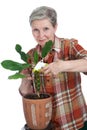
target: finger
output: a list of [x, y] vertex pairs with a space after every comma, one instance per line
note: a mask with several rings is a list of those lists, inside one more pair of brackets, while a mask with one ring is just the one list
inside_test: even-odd
[[25, 79], [30, 80], [34, 79], [29, 75], [31, 74], [23, 74], [25, 75]]
[[25, 69], [21, 71], [21, 74], [28, 74], [29, 73], [28, 69]]
[[50, 68], [47, 66], [44, 67], [40, 70], [43, 71], [43, 72], [48, 70]]
[[27, 77], [28, 80], [33, 80], [33, 78], [31, 77]]
[[46, 75], [49, 74], [51, 74], [51, 73], [50, 69], [47, 69], [42, 72]]

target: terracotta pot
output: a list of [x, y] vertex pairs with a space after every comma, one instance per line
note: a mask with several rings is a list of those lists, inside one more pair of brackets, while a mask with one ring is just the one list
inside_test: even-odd
[[48, 94], [40, 94], [46, 97], [41, 99], [36, 99], [36, 97], [34, 93], [33, 95], [35, 99], [32, 99], [32, 95], [29, 95], [29, 96], [25, 98], [23, 96], [23, 106], [25, 119], [27, 124], [29, 128], [34, 129], [39, 129], [37, 130], [45, 129], [49, 124], [51, 120], [52, 114], [52, 97]]

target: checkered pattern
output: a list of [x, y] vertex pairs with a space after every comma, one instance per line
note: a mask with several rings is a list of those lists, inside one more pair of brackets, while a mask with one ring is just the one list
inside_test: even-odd
[[[81, 78], [80, 73], [76, 72], [60, 72], [57, 77], [47, 77], [46, 75], [45, 80], [46, 92], [50, 93], [53, 97], [53, 115], [52, 119], [55, 124], [56, 124], [57, 130], [77, 130], [83, 127], [84, 122], [87, 121], [87, 109], [85, 101], [82, 93], [81, 86]], [[67, 60], [72, 60], [79, 59], [87, 57], [87, 51], [85, 50], [79, 45], [77, 40], [73, 39], [64, 39], [60, 38], [59, 41], [57, 37], [56, 36], [54, 47], [56, 46], [56, 48], [58, 43], [60, 47], [57, 49], [61, 50], [57, 52], [54, 51], [48, 54], [48, 57], [45, 62], [50, 63], [56, 60], [56, 59]], [[41, 48], [38, 44], [35, 48], [29, 51], [29, 55], [30, 53], [32, 56], [33, 58], [33, 53], [36, 49], [38, 52], [41, 60]]]

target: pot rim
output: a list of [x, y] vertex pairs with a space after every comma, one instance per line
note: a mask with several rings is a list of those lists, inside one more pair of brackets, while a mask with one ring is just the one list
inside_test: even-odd
[[31, 93], [29, 94], [28, 95], [24, 97], [23, 96], [21, 97], [25, 100], [37, 100], [35, 101], [40, 100], [46, 100], [50, 98], [52, 99], [52, 98], [51, 94], [47, 93], [39, 93], [41, 94], [48, 95], [48, 97], [42, 98], [34, 98], [36, 99], [32, 98], [28, 98], [29, 95], [33, 96], [31, 95], [38, 95], [35, 93]]

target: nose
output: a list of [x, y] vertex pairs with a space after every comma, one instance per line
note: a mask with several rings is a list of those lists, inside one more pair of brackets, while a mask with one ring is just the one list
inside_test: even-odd
[[39, 33], [39, 37], [41, 40], [44, 36], [44, 33], [45, 32], [41, 31]]

